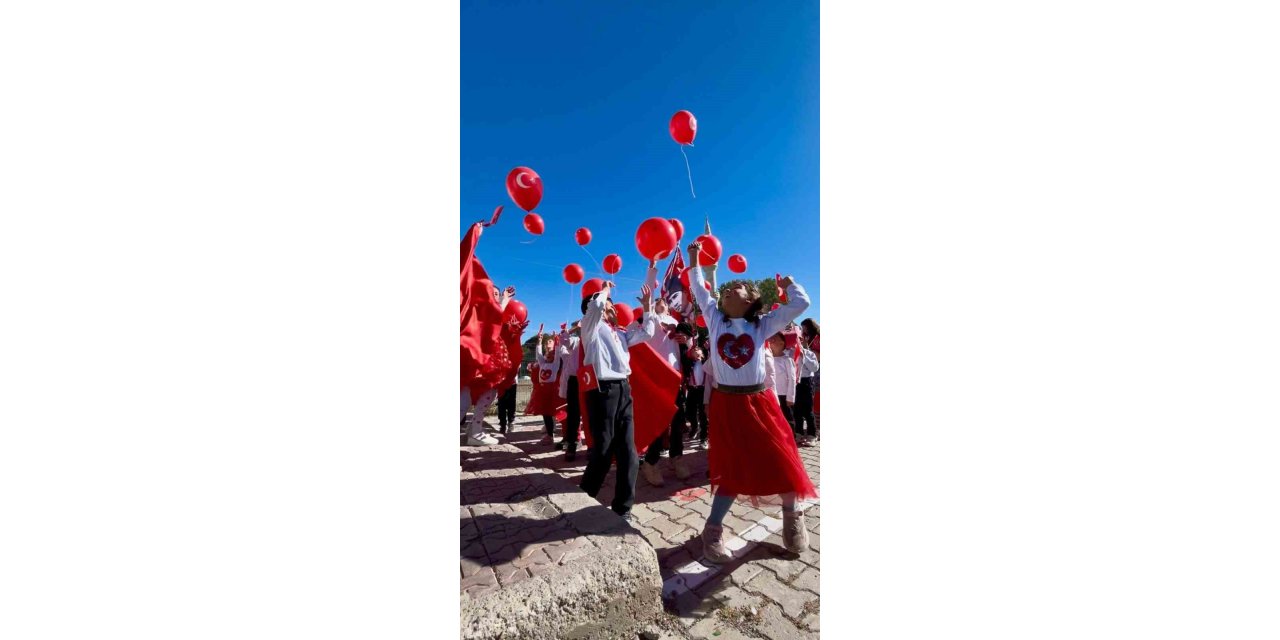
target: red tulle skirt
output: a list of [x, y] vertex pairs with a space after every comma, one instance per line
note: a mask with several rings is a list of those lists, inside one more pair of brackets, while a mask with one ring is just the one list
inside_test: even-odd
[[554, 380], [550, 382], [534, 382], [531, 398], [525, 410], [524, 415], [537, 415], [542, 416], [555, 415], [564, 402], [558, 397], [558, 382]]
[[800, 457], [791, 428], [782, 412], [775, 391], [767, 390], [749, 395], [728, 394], [713, 389], [708, 411], [709, 439], [708, 458], [712, 490], [716, 495], [735, 494], [756, 502], [761, 498], [775, 498], [794, 491], [797, 499], [816, 498], [817, 493]]

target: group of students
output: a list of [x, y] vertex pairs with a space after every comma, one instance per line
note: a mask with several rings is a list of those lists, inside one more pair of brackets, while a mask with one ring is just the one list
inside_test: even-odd
[[[541, 443], [565, 450], [568, 461], [576, 458], [582, 421], [590, 434], [587, 464], [580, 487], [593, 498], [598, 493], [611, 467], [616, 465], [618, 474], [611, 509], [630, 520], [637, 478], [642, 475], [652, 485], [663, 485], [661, 462], [664, 450], [677, 477], [686, 480], [691, 472], [683, 457], [685, 446], [706, 448], [714, 500], [702, 535], [705, 557], [712, 562], [725, 562], [732, 556], [724, 544], [722, 522], [735, 498], [782, 503], [784, 517], [783, 538], [788, 549], [798, 554], [808, 546], [808, 534], [796, 501], [817, 496], [799, 455], [798, 446], [809, 446], [818, 436], [815, 413], [819, 354], [819, 325], [809, 318], [797, 326], [794, 322], [810, 303], [804, 288], [787, 278], [779, 280], [787, 302], [766, 313], [759, 290], [750, 281], [736, 281], [717, 297], [705, 283], [714, 266], [690, 270], [692, 294], [709, 333], [708, 338], [700, 341], [692, 327], [695, 315], [677, 319], [664, 296], [654, 297], [656, 270], [652, 263], [640, 299], [639, 318], [620, 327], [612, 281], [581, 300], [582, 319], [562, 326], [558, 335], [539, 335], [531, 372], [535, 387], [525, 414], [542, 416], [546, 432]], [[645, 344], [679, 375], [670, 425], [650, 443], [636, 442], [636, 406], [632, 385], [632, 348]], [[498, 414], [503, 430], [514, 421], [514, 403]], [[701, 246], [697, 242], [688, 247], [691, 264], [697, 264]], [[555, 443], [555, 426], [561, 418], [566, 426], [561, 440]]]

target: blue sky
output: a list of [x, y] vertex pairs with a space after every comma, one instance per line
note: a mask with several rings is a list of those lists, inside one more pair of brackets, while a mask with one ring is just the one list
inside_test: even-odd
[[[749, 260], [747, 276], [755, 279], [791, 273], [809, 292], [814, 304], [806, 315], [819, 318], [819, 14], [816, 0], [676, 2], [636, 1], [465, 1], [461, 8], [461, 233], [474, 221], [488, 217], [499, 203], [506, 206], [500, 223], [483, 234], [477, 254], [498, 285], [516, 285], [519, 299], [530, 308], [531, 332], [543, 321], [549, 328], [579, 316], [579, 298], [562, 279], [561, 268], [572, 261], [598, 277], [599, 269], [573, 240], [573, 230], [586, 225], [595, 236], [587, 248], [597, 260], [618, 252], [624, 264], [617, 280], [628, 303], [637, 295], [646, 264], [635, 248], [634, 232], [644, 218], [679, 218], [687, 228], [681, 247], [701, 231], [705, 215], [725, 247], [719, 279], [730, 277], [724, 258], [740, 252]], [[505, 194], [505, 176], [520, 164], [535, 169], [544, 180], [544, 198], [536, 210], [546, 222], [546, 232], [536, 240], [521, 227], [524, 214]], [[695, 146], [686, 149], [697, 197], [691, 196], [684, 160], [667, 130], [669, 118], [683, 108], [699, 119]]]

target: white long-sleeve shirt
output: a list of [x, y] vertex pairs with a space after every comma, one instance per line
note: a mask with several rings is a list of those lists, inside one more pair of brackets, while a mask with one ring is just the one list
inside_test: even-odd
[[536, 381], [540, 383], [549, 383], [557, 380], [561, 362], [557, 352], [554, 350], [548, 354], [538, 353], [536, 361], [538, 369], [538, 373]]
[[811, 351], [805, 348], [801, 347], [802, 356], [799, 365], [801, 378], [811, 378], [819, 369], [819, 362], [815, 354]]
[[[598, 295], [589, 302], [580, 327], [584, 352], [584, 364], [594, 367], [598, 381], [625, 380], [630, 373], [628, 346], [645, 341], [647, 335], [642, 327], [634, 327], [625, 331], [614, 328], [603, 319], [606, 300], [606, 295]], [[602, 293], [607, 294], [610, 289], [606, 288]]]
[[581, 346], [578, 338], [562, 331], [561, 338], [561, 343], [558, 349], [558, 358], [560, 362], [560, 370], [562, 374], [559, 383], [559, 397], [567, 399], [568, 389], [568, 380], [577, 375], [579, 353]]
[[774, 390], [778, 397], [795, 399], [796, 375], [796, 368], [794, 364], [794, 356], [792, 350], [786, 349], [781, 356], [775, 357], [774, 380]]
[[701, 269], [691, 269], [692, 292], [704, 314], [710, 338], [711, 355], [709, 361], [717, 384], [732, 386], [748, 386], [764, 384], [766, 380], [765, 359], [767, 338], [780, 331], [808, 308], [810, 301], [802, 286], [794, 282], [787, 290], [788, 302], [775, 310], [764, 314], [753, 324], [742, 318], [728, 319], [718, 308], [710, 293], [704, 287], [705, 280]]

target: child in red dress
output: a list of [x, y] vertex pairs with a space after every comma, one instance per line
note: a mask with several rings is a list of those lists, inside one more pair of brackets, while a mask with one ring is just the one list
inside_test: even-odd
[[561, 403], [558, 395], [559, 381], [559, 359], [556, 352], [554, 336], [544, 335], [540, 332], [538, 336], [538, 348], [537, 359], [531, 366], [533, 381], [532, 394], [524, 415], [540, 415], [544, 423], [545, 434], [540, 444], [553, 445], [554, 439], [555, 415]]
[[[803, 514], [796, 510], [796, 499], [817, 497], [816, 490], [807, 474], [788, 424], [773, 389], [766, 386], [766, 340], [786, 327], [810, 305], [807, 293], [788, 276], [779, 282], [789, 301], [774, 311], [763, 313], [759, 290], [747, 280], [726, 288], [718, 305], [704, 286], [705, 279], [701, 269], [692, 269], [693, 294], [704, 314], [710, 340], [709, 368], [714, 371], [715, 384], [708, 413], [711, 445], [708, 452], [713, 502], [703, 534], [704, 556], [711, 562], [726, 562], [733, 557], [723, 543], [722, 521], [736, 497], [745, 496], [756, 502], [763, 498], [780, 497], [783, 508], [783, 539], [788, 550], [797, 554], [808, 548], [808, 537]], [[690, 264], [698, 264], [701, 245], [696, 242], [688, 247]]]

